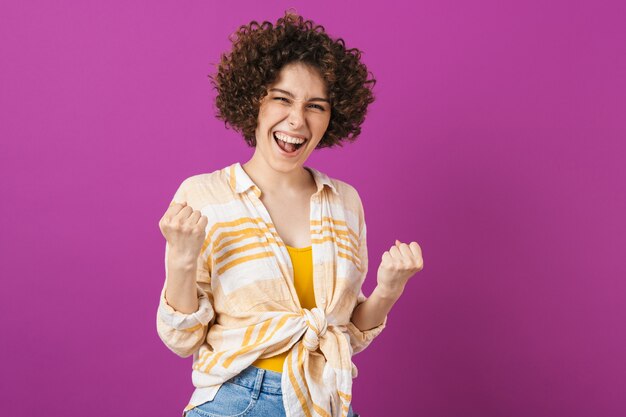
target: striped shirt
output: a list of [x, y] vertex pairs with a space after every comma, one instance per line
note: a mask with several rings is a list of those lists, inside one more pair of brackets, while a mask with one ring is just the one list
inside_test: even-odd
[[[366, 300], [361, 288], [368, 269], [365, 220], [362, 202], [355, 188], [310, 167], [305, 167], [313, 176], [318, 189], [310, 198], [310, 221], [315, 309], [302, 308], [294, 287], [293, 267], [286, 246], [278, 234], [267, 210], [260, 199], [261, 192], [238, 162], [214, 172], [192, 176], [184, 180], [174, 195], [171, 204], [184, 201], [207, 217], [206, 238], [198, 258], [196, 283], [199, 307], [196, 312], [185, 314], [175, 310], [167, 303], [163, 286], [157, 313], [157, 333], [166, 346], [180, 357], [193, 356], [192, 379], [195, 389], [184, 412], [214, 398], [221, 385], [260, 358], [270, 357], [288, 351], [283, 367], [281, 388], [287, 417], [302, 416], [346, 416], [351, 402], [352, 380], [358, 372], [350, 357], [363, 350], [386, 326], [387, 318], [377, 327], [362, 332], [349, 320], [356, 306]], [[166, 242], [165, 257], [167, 261], [168, 246]]]

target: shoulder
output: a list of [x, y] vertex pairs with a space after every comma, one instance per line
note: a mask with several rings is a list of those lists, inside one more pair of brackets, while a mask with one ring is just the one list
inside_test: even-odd
[[180, 185], [179, 188], [190, 191], [195, 189], [202, 188], [213, 187], [219, 184], [220, 180], [220, 175], [223, 170], [217, 170], [212, 172], [196, 174], [188, 177], [183, 180]]
[[343, 196], [344, 198], [351, 199], [359, 199], [360, 201], [360, 196], [358, 191], [355, 186], [352, 185], [345, 181], [335, 178], [330, 178], [331, 183], [333, 184], [337, 191], [339, 195]]
[[307, 167], [307, 169], [311, 170], [317, 183], [321, 183], [331, 187], [332, 188], [331, 193], [333, 196], [337, 196], [343, 200], [360, 200], [359, 194], [356, 188], [347, 182], [343, 180], [333, 177], [313, 167]]
[[331, 177], [325, 176], [332, 185], [336, 192], [336, 194], [329, 190], [332, 195], [338, 197], [344, 207], [350, 210], [362, 214], [363, 208], [362, 200], [359, 192], [356, 187], [346, 181]]
[[360, 235], [361, 231], [364, 227], [365, 221], [365, 212], [360, 194], [356, 187], [345, 181], [322, 174], [323, 178], [334, 188], [335, 192], [329, 189], [326, 194], [330, 196], [330, 203], [341, 208], [342, 216], [348, 223], [349, 227], [353, 230], [358, 231], [356, 235]]
[[222, 168], [211, 172], [192, 175], [183, 179], [175, 193], [172, 199], [172, 203], [185, 201], [195, 209], [200, 209], [208, 204], [232, 199], [232, 190], [228, 184], [228, 179], [225, 172], [226, 168]]

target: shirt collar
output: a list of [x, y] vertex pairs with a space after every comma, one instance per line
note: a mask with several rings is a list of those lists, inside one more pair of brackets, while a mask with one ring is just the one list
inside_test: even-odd
[[[258, 198], [260, 196], [261, 192], [259, 188], [252, 180], [245, 171], [239, 162], [237, 162], [228, 167], [227, 171], [229, 182], [229, 184], [234, 191], [238, 193], [243, 193], [252, 187]], [[321, 191], [326, 184], [336, 195], [338, 192], [331, 180], [326, 174], [310, 167], [304, 167], [312, 173], [317, 187], [317, 191], [316, 193]]]

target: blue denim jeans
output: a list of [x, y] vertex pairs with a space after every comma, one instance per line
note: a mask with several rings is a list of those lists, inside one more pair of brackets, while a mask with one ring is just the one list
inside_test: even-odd
[[[286, 415], [282, 400], [281, 381], [281, 373], [250, 366], [239, 374], [224, 383], [219, 389], [214, 399], [206, 402], [186, 412], [184, 417], [285, 417]], [[360, 415], [353, 413], [351, 405], [347, 417], [358, 417]]]

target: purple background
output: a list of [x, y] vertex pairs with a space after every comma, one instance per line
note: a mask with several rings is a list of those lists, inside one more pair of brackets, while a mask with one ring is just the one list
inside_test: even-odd
[[228, 34], [249, 21], [275, 20], [290, 6], [364, 52], [363, 59], [377, 79], [376, 96], [358, 142], [340, 149], [317, 151], [306, 163], [355, 186], [363, 198], [369, 230], [370, 273], [363, 290], [372, 291], [381, 254], [397, 239], [421, 243], [426, 268], [415, 276], [390, 314], [388, 327], [367, 350], [353, 358], [360, 372], [354, 387], [354, 410], [366, 416], [626, 416], [626, 268], [623, 261], [626, 244], [626, 144], [626, 8], [622, 2], [532, 0], [523, 2], [438, 0], [425, 2], [290, 2], [129, 1], [3, 2], [0, 7], [1, 161], [2, 339], [0, 402], [4, 415], [178, 416], [191, 394], [191, 358], [180, 359], [161, 343], [155, 329], [156, 306], [164, 278], [164, 241], [157, 224], [178, 185], [186, 177], [248, 160], [252, 153], [241, 137], [214, 118], [213, 96], [207, 75], [229, 45]]

